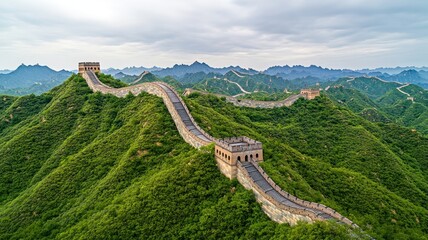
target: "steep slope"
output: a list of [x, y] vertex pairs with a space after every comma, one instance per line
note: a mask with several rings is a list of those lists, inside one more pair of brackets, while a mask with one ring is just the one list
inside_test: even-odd
[[239, 135], [246, 135], [263, 142], [264, 146], [265, 161], [262, 165], [266, 171], [283, 189], [306, 200], [323, 203], [335, 209], [351, 219], [375, 238], [399, 238], [407, 235], [420, 239], [428, 233], [427, 224], [428, 181], [427, 177], [428, 139], [421, 136], [419, 134], [393, 124], [383, 125], [374, 124], [357, 116], [347, 109], [338, 107], [325, 96], [312, 101], [299, 100], [289, 108], [261, 109], [238, 108], [212, 96], [192, 95], [187, 101], [194, 117], [202, 127], [215, 137], [225, 137]]
[[[2, 170], [0, 174], [0, 239], [30, 239], [53, 238], [61, 239], [80, 238], [120, 238], [124, 239], [143, 238], [161, 239], [170, 238], [258, 238], [325, 237], [343, 239], [352, 237], [346, 226], [325, 222], [311, 225], [302, 224], [292, 228], [286, 225], [275, 224], [266, 217], [250, 192], [246, 191], [235, 181], [228, 181], [218, 170], [210, 147], [198, 152], [184, 142], [177, 130], [161, 99], [147, 94], [122, 98], [92, 92], [81, 77], [74, 75], [62, 85], [45, 95], [37, 97], [38, 101], [23, 101], [18, 105], [19, 98], [4, 99], [2, 110], [3, 116], [6, 110], [12, 112], [36, 104], [32, 111], [24, 112], [17, 124], [7, 123], [0, 136], [0, 166]], [[109, 84], [120, 84], [107, 76], [99, 75], [102, 81]]]
[[426, 135], [428, 134], [428, 91], [418, 86], [411, 84], [401, 84], [393, 82], [386, 82], [376, 78], [357, 78], [353, 79], [343, 79], [333, 83], [334, 87], [330, 87], [326, 92], [329, 97], [337, 101], [342, 105], [345, 105], [355, 112], [365, 117], [370, 120], [387, 122], [390, 121], [409, 127], [413, 128]]
[[334, 85], [340, 85], [346, 88], [356, 89], [363, 93], [372, 99], [378, 98], [382, 96], [388, 92], [397, 88], [403, 84], [398, 83], [383, 81], [378, 78], [374, 77], [358, 77], [356, 78], [347, 78], [341, 79], [334, 83]]
[[337, 86], [339, 87], [335, 87], [329, 88], [326, 92], [330, 99], [338, 102], [339, 104], [347, 107], [356, 113], [371, 121], [378, 122], [391, 122], [390, 118], [387, 114], [382, 111], [381, 107], [368, 97], [359, 91], [354, 89], [348, 89], [342, 86]]

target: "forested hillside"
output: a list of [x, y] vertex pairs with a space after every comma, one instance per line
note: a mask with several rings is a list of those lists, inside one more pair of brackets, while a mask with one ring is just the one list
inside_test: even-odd
[[[137, 96], [129, 96], [123, 99], [91, 92], [82, 78], [74, 75], [62, 85], [44, 95], [15, 98], [3, 96], [0, 108], [2, 119], [0, 142], [0, 218], [0, 239], [62, 239], [81, 238], [104, 239], [116, 238], [127, 239], [143, 238], [156, 239], [181, 238], [213, 239], [226, 238], [260, 239], [267, 238], [306, 238], [310, 237], [344, 239], [354, 236], [359, 232], [351, 233], [347, 227], [333, 223], [300, 224], [294, 228], [272, 222], [262, 211], [251, 192], [247, 191], [235, 181], [230, 181], [220, 173], [215, 163], [212, 146], [200, 151], [193, 148], [183, 141], [161, 99], [144, 93]], [[114, 80], [102, 74], [99, 79], [111, 85]]]
[[[53, 239], [90, 238], [101, 239], [114, 238], [131, 239], [140, 238], [163, 239], [173, 238], [210, 239], [230, 238], [255, 239], [339, 239], [366, 238], [368, 234], [377, 239], [427, 239], [428, 229], [428, 139], [418, 133], [391, 123], [372, 123], [323, 96], [311, 101], [301, 99], [289, 108], [263, 109], [238, 108], [212, 95], [193, 94], [185, 99], [196, 121], [214, 137], [224, 137], [246, 135], [264, 143], [265, 162], [261, 165], [282, 188], [303, 199], [323, 203], [333, 208], [359, 225], [364, 233], [333, 222], [302, 223], [292, 227], [272, 222], [263, 212], [250, 191], [246, 191], [236, 180], [230, 181], [220, 173], [215, 163], [212, 145], [197, 151], [183, 141], [161, 99], [144, 93], [120, 99], [112, 96], [92, 93], [81, 76], [73, 75], [70, 79], [47, 94], [17, 98], [2, 96], [0, 107], [1, 124], [0, 149], [0, 239]], [[100, 80], [112, 86], [124, 85], [106, 75], [100, 75]]]
[[221, 137], [237, 135], [246, 135], [264, 142], [265, 161], [262, 165], [268, 173], [283, 189], [307, 200], [324, 203], [347, 216], [376, 238], [396, 238], [412, 236], [418, 238], [427, 237], [428, 167], [428, 139], [415, 132], [395, 124], [378, 124], [372, 123], [356, 115], [346, 108], [336, 106], [332, 101], [325, 97], [320, 97], [313, 101], [299, 100], [289, 108], [261, 109], [236, 108], [215, 97], [206, 98], [194, 93], [188, 101], [193, 115], [203, 128], [215, 137]]
[[407, 85], [391, 82], [382, 81], [376, 78], [356, 78], [354, 79], [343, 79], [336, 82], [326, 92], [328, 96], [340, 104], [348, 107], [355, 112], [363, 116], [367, 119], [374, 121], [385, 122], [394, 122], [401, 125], [416, 129], [424, 135], [428, 136], [428, 91], [416, 85]]
[[30, 94], [41, 94], [48, 91], [54, 87], [60, 84], [71, 75], [71, 72], [63, 70], [59, 71], [53, 70], [46, 66], [41, 66], [37, 64], [33, 66], [27, 65], [22, 64], [15, 70], [5, 74], [0, 74], [0, 94], [14, 95], [19, 96]]

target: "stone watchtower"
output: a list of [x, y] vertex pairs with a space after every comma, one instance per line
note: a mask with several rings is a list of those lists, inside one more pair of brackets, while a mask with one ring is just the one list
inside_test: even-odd
[[215, 152], [215, 157], [218, 165], [221, 172], [230, 179], [236, 178], [237, 173], [237, 162], [239, 161], [243, 162], [252, 160], [258, 162], [263, 161], [263, 154], [262, 143], [244, 136], [242, 137], [236, 137], [221, 139], [216, 141]]
[[301, 89], [301, 90], [300, 94], [305, 96], [306, 99], [311, 100], [315, 98], [316, 96], [320, 96], [320, 91], [317, 89]]
[[100, 63], [98, 62], [80, 62], [78, 65], [78, 69], [81, 74], [85, 72], [86, 71], [90, 71], [98, 73], [101, 71], [100, 68]]

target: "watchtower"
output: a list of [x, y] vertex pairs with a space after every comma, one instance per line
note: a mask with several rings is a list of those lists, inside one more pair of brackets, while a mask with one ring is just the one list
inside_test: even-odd
[[230, 179], [235, 178], [237, 173], [237, 161], [250, 161], [250, 160], [259, 162], [263, 160], [263, 154], [262, 143], [244, 136], [239, 137], [235, 137], [222, 139], [216, 141], [215, 152], [215, 157], [220, 170], [220, 171]]
[[320, 96], [320, 91], [317, 89], [301, 89], [301, 90], [300, 94], [305, 96], [306, 99], [311, 100], [315, 98], [316, 96]]
[[84, 73], [86, 71], [92, 71], [98, 73], [101, 71], [100, 68], [100, 63], [98, 62], [80, 62], [78, 65], [79, 74], [80, 73]]

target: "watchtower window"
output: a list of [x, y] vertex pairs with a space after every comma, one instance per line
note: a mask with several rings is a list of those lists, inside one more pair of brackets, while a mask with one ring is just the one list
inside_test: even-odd
[[248, 161], [248, 155], [245, 156], [245, 161]]
[[257, 152], [256, 156], [257, 160], [259, 156]]
[[239, 155], [237, 158], [237, 161], [241, 161], [241, 159]]

